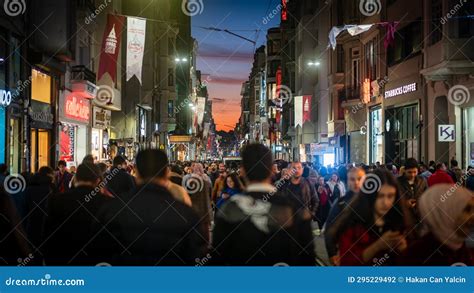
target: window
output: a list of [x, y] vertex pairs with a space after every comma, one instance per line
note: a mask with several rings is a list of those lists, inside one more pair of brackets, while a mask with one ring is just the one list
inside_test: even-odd
[[[463, 3], [463, 5], [460, 10], [458, 14], [459, 17], [458, 22], [458, 37], [461, 38], [471, 38], [474, 33], [474, 19], [472, 16], [474, 13], [474, 2], [470, 0], [470, 2]], [[456, 5], [460, 5], [459, 3]]]
[[168, 68], [168, 86], [174, 86], [174, 69], [172, 68]]
[[360, 66], [359, 49], [357, 48], [352, 48], [351, 51], [351, 58], [352, 56], [351, 63], [351, 86], [354, 88], [358, 88], [360, 83]]
[[173, 56], [175, 55], [175, 49], [174, 38], [168, 38], [168, 55]]
[[421, 50], [423, 42], [422, 33], [422, 22], [418, 20], [414, 22], [399, 30], [399, 31], [396, 35], [394, 45], [388, 48], [387, 57], [389, 66], [390, 66], [398, 62], [401, 62], [408, 58], [417, 53]]
[[44, 73], [34, 69], [32, 69], [31, 95], [32, 100], [35, 100], [41, 102], [51, 104], [51, 77]]
[[168, 100], [168, 118], [174, 118], [174, 101], [172, 100]]
[[440, 0], [433, 0], [431, 3], [431, 12], [430, 33], [430, 43], [431, 45], [436, 43], [441, 40], [442, 36], [442, 26], [439, 20], [442, 16], [442, 1]]
[[372, 81], [376, 79], [377, 77], [377, 51], [378, 53], [376, 39], [374, 39], [370, 41], [364, 46], [365, 56], [365, 78], [367, 78], [371, 80]]
[[336, 50], [337, 58], [336, 71], [339, 73], [344, 72], [344, 50], [342, 45], [337, 45]]

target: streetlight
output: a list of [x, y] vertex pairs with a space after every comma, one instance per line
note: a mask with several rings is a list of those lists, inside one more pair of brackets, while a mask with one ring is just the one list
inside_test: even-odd
[[318, 61], [309, 61], [308, 64], [308, 66], [316, 67], [320, 66], [320, 62]]

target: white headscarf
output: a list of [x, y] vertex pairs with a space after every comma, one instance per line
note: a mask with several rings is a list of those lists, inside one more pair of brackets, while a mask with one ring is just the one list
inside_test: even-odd
[[462, 187], [450, 184], [439, 184], [431, 187], [424, 192], [419, 201], [419, 208], [423, 222], [427, 224], [430, 230], [440, 242], [454, 250], [461, 248], [465, 239], [456, 232], [458, 228], [456, 221], [462, 213], [470, 200], [474, 197], [474, 193]]

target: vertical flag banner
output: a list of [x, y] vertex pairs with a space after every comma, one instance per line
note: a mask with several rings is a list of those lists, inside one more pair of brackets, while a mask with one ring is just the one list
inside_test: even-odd
[[198, 121], [198, 125], [201, 125], [203, 121], [205, 109], [206, 102], [206, 98], [204, 97], [198, 97], [197, 101], [197, 105]]
[[307, 121], [311, 121], [311, 102], [312, 96], [310, 95], [305, 95], [307, 96], [303, 96], [303, 123], [305, 123]]
[[117, 62], [119, 49], [120, 49], [123, 24], [126, 17], [108, 14], [107, 18], [107, 22], [103, 37], [99, 65], [97, 80], [100, 80], [104, 73], [108, 73], [115, 84], [117, 77]]
[[126, 81], [130, 80], [135, 74], [141, 85], [142, 81], [142, 67], [144, 51], [145, 44], [146, 24], [146, 20], [132, 17], [127, 17], [127, 51], [126, 64], [127, 62], [126, 71]]
[[304, 125], [303, 124], [303, 96], [295, 96], [294, 99], [294, 108], [295, 114], [294, 112], [295, 122], [295, 127], [299, 125], [300, 126]]

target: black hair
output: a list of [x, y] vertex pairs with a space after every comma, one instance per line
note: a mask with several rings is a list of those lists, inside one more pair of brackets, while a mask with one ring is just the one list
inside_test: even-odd
[[451, 168], [458, 167], [458, 161], [454, 159], [453, 158], [450, 162], [451, 166]]
[[121, 155], [117, 155], [113, 160], [113, 166], [115, 167], [123, 164], [126, 163], [126, 159], [122, 156]]
[[226, 188], [230, 188], [227, 184], [227, 178], [229, 178], [230, 177], [234, 183], [234, 189], [241, 191], [243, 190], [242, 184], [240, 180], [239, 175], [235, 172], [233, 172], [228, 175], [227, 175], [225, 180], [224, 183]]
[[66, 161], [64, 160], [59, 160], [57, 166], [59, 166], [57, 167], [62, 166], [66, 167], [67, 165]]
[[419, 166], [417, 160], [413, 158], [408, 158], [405, 163], [405, 170], [408, 169], [418, 168]]
[[245, 146], [241, 153], [242, 159], [242, 164], [244, 168], [246, 176], [249, 181], [263, 181], [271, 176], [271, 171], [273, 163], [272, 153], [267, 147], [261, 144], [250, 144]]
[[90, 154], [86, 155], [83, 159], [82, 164], [94, 164], [94, 159], [93, 155]]
[[95, 164], [84, 163], [80, 165], [79, 165], [77, 169], [76, 176], [77, 181], [92, 182], [96, 182], [96, 180], [101, 178], [101, 173], [99, 169]]
[[396, 231], [402, 231], [404, 222], [403, 219], [403, 214], [400, 200], [401, 200], [400, 188], [395, 177], [387, 170], [381, 169], [377, 169], [368, 174], [364, 183], [364, 188], [362, 188], [358, 197], [351, 204], [352, 206], [349, 218], [349, 226], [360, 224], [369, 229], [374, 233], [378, 235], [379, 233], [373, 229], [374, 225], [374, 206], [381, 186], [385, 184], [396, 188], [396, 196], [393, 207], [387, 213], [384, 217], [384, 232], [389, 230]]
[[139, 174], [143, 179], [147, 180], [155, 178], [163, 178], [166, 174], [167, 169], [169, 165], [168, 158], [165, 152], [161, 150], [155, 149], [147, 149], [139, 152], [136, 157], [136, 164], [137, 170]]

